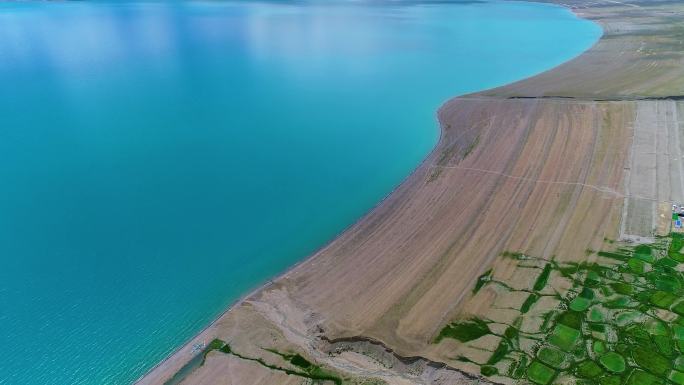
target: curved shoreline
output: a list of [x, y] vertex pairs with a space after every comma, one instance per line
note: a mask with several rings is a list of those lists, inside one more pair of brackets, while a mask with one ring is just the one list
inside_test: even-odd
[[[494, 280], [516, 277], [521, 287], [529, 287], [529, 272], [517, 271], [508, 258], [496, 258], [510, 251], [561, 261], [591, 262], [591, 250], [601, 250], [608, 243], [653, 231], [648, 221], [669, 213], [669, 204], [655, 212], [649, 203], [669, 194], [676, 201], [684, 200], [683, 164], [661, 164], [653, 154], [668, 156], [669, 146], [643, 145], [645, 138], [671, 136], [671, 128], [658, 123], [683, 114], [684, 104], [662, 98], [684, 93], [684, 57], [679, 30], [670, 21], [684, 6], [676, 3], [567, 1], [579, 7], [586, 6], [578, 16], [600, 22], [606, 34], [582, 55], [549, 71], [513, 84], [449, 100], [439, 109], [440, 141], [428, 158], [382, 204], [319, 252], [279, 279], [277, 284], [259, 291], [216, 323], [215, 336], [229, 342], [237, 350], [277, 363], [280, 357], [267, 354], [260, 347], [304, 354], [315, 362], [356, 379], [375, 378], [391, 383], [430, 384], [438, 377], [445, 383], [468, 383], [467, 376], [453, 376], [435, 369], [435, 362], [476, 374], [480, 369], [455, 360], [466, 348], [452, 341], [433, 343], [435, 336], [448, 322], [477, 314], [504, 324], [513, 322], [504, 309], [516, 307], [516, 300], [503, 296], [501, 304], [496, 290], [471, 293], [474, 281], [490, 266], [495, 272]], [[291, 383], [286, 377], [217, 354], [191, 376], [190, 382], [203, 384], [243, 377], [240, 384]], [[390, 361], [385, 367], [386, 349], [401, 357], [420, 357], [425, 366], [417, 368]], [[651, 186], [654, 172], [674, 179], [656, 178], [658, 187], [644, 206], [642, 186]], [[381, 349], [374, 349], [363, 341], [375, 341]], [[646, 166], [629, 172], [631, 163]], [[244, 373], [257, 374], [257, 378], [244, 377]]]
[[[577, 55], [551, 68], [518, 80], [499, 86], [449, 98], [438, 108], [435, 114], [439, 128], [439, 135], [433, 147], [420, 163], [413, 168], [407, 176], [369, 210], [352, 223], [333, 236], [323, 245], [313, 251], [308, 255], [282, 272], [277, 274], [233, 302], [222, 312], [212, 320], [209, 324], [169, 353], [165, 358], [156, 364], [134, 381], [134, 384], [142, 384], [153, 383], [156, 379], [147, 378], [153, 375], [155, 371], [171, 361], [184, 350], [188, 350], [193, 343], [208, 342], [203, 339], [207, 333], [221, 321], [227, 314], [247, 301], [270, 287], [277, 281], [283, 279], [303, 266], [313, 261], [324, 251], [330, 247], [343, 235], [353, 229], [362, 225], [371, 216], [378, 211], [384, 209], [387, 202], [394, 198], [396, 192], [412, 182], [415, 178], [419, 177], [418, 172], [431, 166], [430, 162], [444, 149], [446, 128], [441, 116], [442, 111], [453, 101], [466, 98], [470, 95], [481, 95], [491, 91], [508, 87], [556, 70], [560, 67], [576, 60], [595, 48], [605, 37], [606, 32], [605, 25], [595, 22], [601, 29], [601, 35], [591, 46]], [[564, 8], [573, 13], [575, 17], [591, 21], [576, 12], [576, 9], [570, 7], [566, 4], [554, 1], [532, 0], [512, 0], [517, 1], [535, 3], [550, 3]], [[189, 357], [186, 362], [194, 357]]]

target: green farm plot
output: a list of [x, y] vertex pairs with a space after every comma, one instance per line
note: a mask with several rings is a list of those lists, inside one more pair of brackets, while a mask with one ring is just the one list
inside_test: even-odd
[[609, 376], [605, 376], [598, 379], [598, 383], [601, 385], [621, 385], [622, 381], [622, 377], [615, 375], [607, 375]]
[[552, 334], [549, 339], [549, 342], [562, 350], [569, 352], [573, 350], [580, 338], [580, 331], [562, 324], [557, 324]]
[[616, 293], [624, 295], [630, 295], [634, 292], [634, 287], [631, 285], [626, 283], [620, 282], [613, 282], [609, 284], [610, 286]]
[[672, 329], [673, 329], [674, 336], [676, 340], [680, 341], [684, 340], [684, 326], [676, 325], [674, 325]]
[[565, 369], [569, 367], [572, 362], [572, 356], [568, 355], [568, 354], [553, 347], [548, 346], [544, 346], [537, 352], [537, 357], [540, 361], [549, 366], [556, 369]]
[[662, 335], [656, 335], [651, 337], [656, 346], [658, 351], [662, 354], [671, 359], [675, 351], [675, 343], [670, 336]]
[[639, 245], [634, 248], [634, 257], [650, 263], [654, 262], [653, 252], [651, 247], [647, 245], [643, 244], [645, 245]]
[[669, 334], [669, 329], [666, 323], [660, 320], [653, 318], [648, 318], [643, 324], [645, 330], [650, 334], [656, 336], [661, 336]]
[[603, 322], [606, 320], [605, 311], [599, 307], [595, 306], [590, 309], [590, 310], [587, 315], [587, 321], [592, 322]]
[[627, 385], [660, 385], [664, 383], [663, 380], [649, 373], [645, 372], [641, 370], [634, 370], [628, 378]]
[[669, 373], [668, 378], [670, 381], [678, 385], [684, 385], [684, 373], [674, 370]]
[[523, 314], [527, 313], [534, 304], [538, 301], [539, 297], [540, 296], [535, 293], [530, 293], [527, 298], [523, 304], [520, 309], [520, 312]]
[[644, 273], [647, 269], [648, 264], [643, 261], [643, 260], [635, 258], [630, 258], [628, 261], [628, 265], [630, 269], [633, 273], [640, 274]]
[[466, 342], [477, 339], [483, 336], [491, 333], [491, 332], [488, 326], [484, 321], [477, 319], [472, 319], [464, 321], [452, 323], [446, 326], [437, 337], [436, 342], [438, 342], [444, 338], [451, 338], [462, 342]]
[[679, 355], [674, 361], [674, 369], [680, 371], [684, 372], [684, 355]]
[[[491, 350], [490, 359], [479, 364], [469, 357], [460, 356], [462, 360], [480, 365], [482, 375], [508, 377], [516, 381], [540, 385], [561, 384], [596, 385], [684, 385], [684, 252], [684, 235], [672, 234], [649, 245], [623, 246], [614, 251], [600, 251], [595, 253], [608, 263], [601, 264], [592, 262], [563, 263], [508, 251], [505, 256], [517, 259], [519, 266], [537, 274], [530, 287], [516, 288], [510, 282], [500, 282], [490, 278], [482, 285], [497, 285], [499, 290], [525, 292], [524, 300], [519, 306], [519, 314], [515, 321], [494, 327], [495, 320], [473, 319], [447, 324], [436, 339], [451, 338], [467, 345], [474, 339], [489, 335], [500, 338], [499, 344]], [[544, 297], [553, 297], [558, 305], [541, 313], [536, 308]], [[558, 278], [571, 283], [571, 287], [560, 293], [548, 281]], [[536, 325], [534, 330], [520, 329], [521, 324]], [[528, 317], [535, 317], [538, 321], [523, 323]], [[506, 330], [501, 335], [491, 330]]]
[[535, 282], [532, 290], [539, 291], [543, 290], [547, 283], [550, 276], [550, 274], [552, 270], [552, 265], [549, 263], [547, 263]]
[[581, 313], [576, 312], [572, 311], [567, 311], [558, 315], [556, 319], [557, 324], [566, 326], [570, 328], [579, 330], [581, 327], [583, 318]]
[[592, 341], [592, 350], [596, 355], [600, 355], [605, 353], [608, 351], [607, 348], [606, 343], [600, 340], [596, 340]]
[[533, 382], [540, 385], [547, 385], [553, 380], [556, 375], [556, 371], [549, 367], [543, 364], [538, 361], [533, 361], [528, 368], [527, 373], [529, 379]]
[[671, 310], [679, 315], [684, 315], [684, 300], [681, 301], [675, 304], [671, 307]]
[[626, 363], [624, 358], [620, 354], [613, 352], [608, 352], [600, 357], [599, 361], [604, 368], [611, 372], [616, 373], [621, 373], [625, 371], [626, 367]]
[[614, 318], [616, 325], [620, 327], [624, 327], [633, 324], [640, 323], [646, 315], [636, 310], [626, 310], [628, 311], [615, 312], [616, 314]]
[[476, 294], [485, 284], [491, 280], [492, 269], [489, 269], [483, 274], [479, 277], [473, 290], [473, 294]]
[[662, 291], [655, 291], [650, 297], [650, 302], [654, 305], [660, 308], [667, 309], [676, 301], [681, 298], [668, 292]]
[[591, 305], [591, 301], [589, 299], [582, 297], [577, 297], [571, 301], [569, 306], [571, 310], [578, 312], [581, 312], [585, 310]]
[[594, 378], [599, 376], [604, 373], [600, 366], [592, 361], [584, 361], [578, 365], [576, 371], [576, 375], [581, 378]]

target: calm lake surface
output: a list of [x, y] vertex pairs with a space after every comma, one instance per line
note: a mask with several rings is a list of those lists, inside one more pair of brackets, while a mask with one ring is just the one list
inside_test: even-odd
[[436, 109], [450, 97], [511, 82], [551, 68], [587, 50], [602, 35], [599, 27], [559, 7], [529, 3], [497, 2], [275, 2], [93, 3], [0, 3], [0, 356], [0, 384], [129, 384], [210, 322], [238, 297], [310, 254], [372, 208], [420, 163], [439, 138]]

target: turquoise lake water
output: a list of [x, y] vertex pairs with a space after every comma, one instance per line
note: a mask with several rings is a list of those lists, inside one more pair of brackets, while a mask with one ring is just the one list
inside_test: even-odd
[[234, 300], [308, 255], [372, 208], [420, 163], [439, 138], [436, 109], [452, 96], [508, 83], [554, 67], [587, 49], [602, 35], [599, 27], [559, 7], [529, 3], [424, 1], [320, 2], [51, 3], [0, 3], [0, 356], [0, 384], [129, 384], [210, 322]]

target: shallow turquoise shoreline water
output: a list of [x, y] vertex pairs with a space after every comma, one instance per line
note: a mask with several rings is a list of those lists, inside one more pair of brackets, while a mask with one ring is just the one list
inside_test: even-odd
[[435, 112], [441, 103], [456, 95], [497, 86], [547, 70], [581, 53], [599, 39], [600, 28], [558, 7], [525, 2], [351, 2], [47, 3], [0, 3], [0, 264], [0, 384], [129, 384], [213, 319], [235, 299], [312, 252], [365, 213], [407, 176], [433, 147], [439, 135]]

